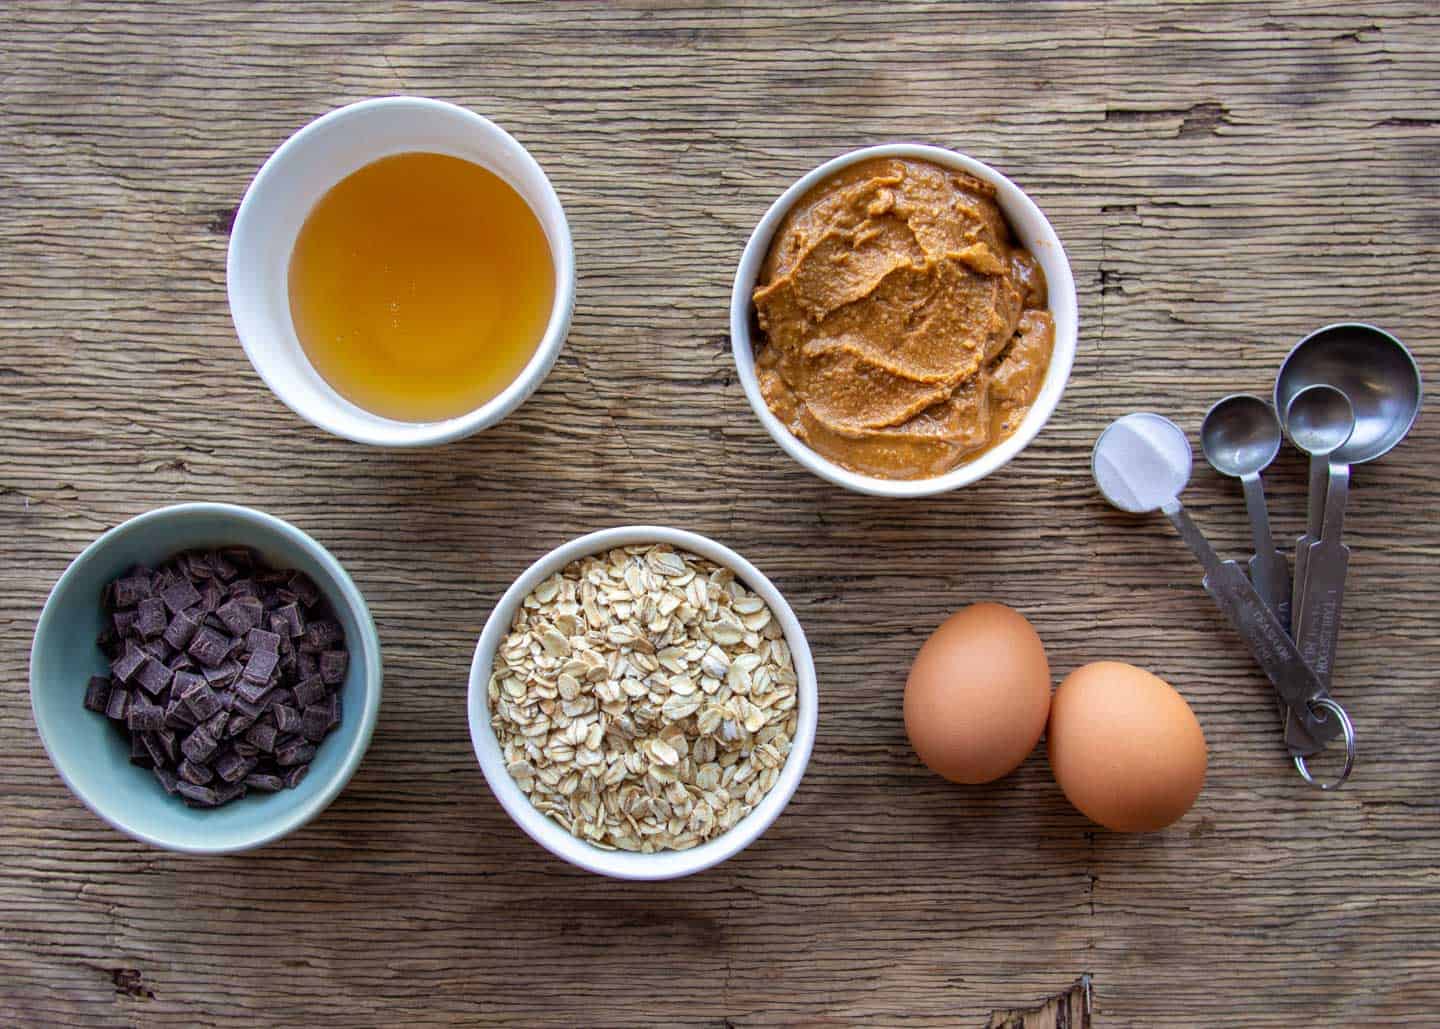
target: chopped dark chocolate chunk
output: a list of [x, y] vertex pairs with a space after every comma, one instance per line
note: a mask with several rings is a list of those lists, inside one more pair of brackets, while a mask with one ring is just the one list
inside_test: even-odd
[[253, 707], [257, 708], [257, 712], [263, 709], [264, 697], [271, 691], [273, 680], [260, 683], [256, 683], [246, 680], [241, 682], [235, 691], [238, 700], [242, 700]]
[[155, 731], [163, 727], [165, 711], [142, 694], [134, 697], [126, 713], [125, 720], [127, 728], [135, 732]]
[[196, 685], [207, 681], [206, 677], [191, 670], [175, 670], [172, 680], [172, 688], [178, 694], [183, 694]]
[[128, 682], [149, 656], [132, 641], [126, 639], [124, 653], [111, 664], [112, 675], [122, 682]]
[[263, 613], [263, 605], [259, 599], [249, 596], [234, 596], [235, 584], [232, 584], [232, 599], [222, 604], [215, 613], [233, 636], [242, 636], [258, 624]]
[[273, 752], [278, 733], [276, 726], [263, 721], [258, 721], [246, 732], [244, 739], [262, 752]]
[[181, 757], [180, 742], [177, 733], [168, 727], [163, 727], [155, 734], [163, 749], [168, 762], [172, 764], [178, 763]]
[[222, 709], [205, 722], [205, 727], [211, 736], [217, 740], [222, 738], [228, 723], [232, 716], [230, 712]]
[[202, 625], [197, 631], [186, 650], [203, 665], [213, 668], [220, 666], [229, 655], [234, 641], [208, 625]]
[[319, 650], [323, 650], [335, 643], [340, 642], [345, 638], [340, 624], [332, 619], [321, 619], [307, 624], [305, 637], [307, 644]]
[[342, 723], [342, 706], [340, 694], [336, 693], [331, 695], [330, 700], [330, 714], [329, 729], [333, 729]]
[[[153, 732], [145, 732], [140, 738], [151, 758], [153, 765], [157, 767], [164, 767], [170, 760], [157, 734]], [[132, 739], [137, 738], [132, 735]]]
[[300, 731], [302, 722], [300, 712], [290, 706], [277, 704], [271, 710], [274, 715], [277, 729], [280, 733], [294, 733]]
[[297, 650], [297, 663], [295, 673], [296, 679], [302, 681], [319, 676], [319, 651], [307, 645], [301, 645]]
[[250, 728], [256, 720], [254, 716], [240, 714], [242, 715], [233, 715], [227, 727], [227, 736], [234, 737], [238, 737]]
[[243, 782], [226, 783], [215, 786], [216, 800], [216, 806], [222, 805], [246, 795], [246, 787]]
[[303, 781], [307, 774], [310, 766], [306, 763], [290, 769], [284, 776], [284, 783], [287, 788], [294, 789]]
[[134, 628], [144, 639], [151, 639], [160, 635], [166, 627], [167, 617], [164, 602], [159, 597], [151, 597], [141, 600], [137, 608]]
[[174, 672], [160, 660], [151, 657], [146, 659], [134, 677], [135, 682], [147, 692], [153, 696], [157, 695], [166, 687], [170, 685]]
[[232, 710], [237, 711], [252, 718], [257, 718], [264, 711], [266, 706], [265, 702], [253, 702], [248, 699], [237, 689], [234, 695]]
[[207, 561], [213, 572], [214, 577], [224, 582], [228, 582], [238, 576], [238, 569], [223, 549], [210, 552], [207, 556]]
[[234, 741], [232, 745], [236, 753], [248, 760], [258, 760], [259, 750], [255, 745], [248, 742], [241, 738]]
[[96, 644], [107, 659], [113, 659], [120, 651], [120, 635], [112, 626], [103, 628], [96, 638]]
[[232, 685], [240, 678], [241, 667], [238, 662], [228, 660], [216, 667], [203, 669], [203, 674], [212, 687], [218, 689]]
[[208, 761], [213, 755], [218, 745], [216, 740], [204, 724], [194, 729], [181, 744], [181, 751], [187, 759], [197, 764], [202, 764]]
[[243, 780], [244, 786], [266, 792], [277, 792], [285, 787], [285, 781], [281, 777], [270, 774], [252, 772]]
[[321, 596], [318, 588], [308, 575], [302, 572], [297, 572], [289, 579], [288, 588], [298, 599], [303, 606], [307, 608], [314, 606]]
[[139, 644], [140, 649], [149, 656], [163, 663], [171, 656], [171, 651], [161, 638], [148, 640]]
[[214, 763], [215, 772], [224, 782], [233, 783], [242, 780], [255, 766], [255, 759], [242, 756], [232, 747], [221, 754]]
[[180, 762], [177, 771], [180, 778], [195, 785], [203, 785], [213, 780], [214, 774], [211, 768], [206, 765], [192, 761], [187, 758]]
[[213, 807], [218, 806], [219, 801], [215, 790], [205, 786], [194, 784], [186, 779], [177, 782], [176, 790], [187, 802], [196, 806]]
[[286, 627], [286, 635], [293, 639], [304, 636], [305, 630], [305, 622], [298, 603], [291, 602], [278, 607], [275, 611], [271, 621], [272, 627], [276, 624], [277, 617]]
[[183, 699], [197, 720], [206, 720], [220, 710], [222, 705], [216, 694], [207, 683], [202, 681], [193, 685], [181, 695]]
[[92, 676], [88, 683], [84, 699], [84, 708], [99, 713], [106, 713], [111, 689], [111, 679], [104, 676]]
[[108, 718], [118, 721], [124, 720], [130, 703], [130, 693], [122, 687], [113, 687], [107, 702], [106, 714]]
[[164, 589], [161, 593], [162, 600], [171, 613], [177, 613], [199, 604], [202, 598], [200, 593], [189, 578], [183, 578]]
[[138, 616], [137, 610], [131, 609], [114, 610], [111, 617], [114, 630], [117, 636], [124, 637], [132, 634], [135, 630], [135, 626]]
[[145, 768], [154, 768], [155, 762], [147, 747], [143, 736], [139, 734], [131, 735], [130, 763]]
[[320, 658], [320, 673], [322, 681], [329, 685], [335, 685], [343, 682], [348, 666], [348, 652], [343, 650], [328, 650], [321, 653]]
[[293, 688], [296, 704], [302, 708], [308, 707], [318, 703], [323, 699], [327, 691], [319, 676], [296, 684]]
[[199, 610], [207, 614], [214, 612], [225, 601], [225, 591], [218, 582], [211, 580], [203, 584], [200, 589], [201, 599], [199, 605]]
[[331, 714], [329, 704], [311, 706], [304, 709], [301, 721], [301, 734], [311, 741], [317, 742], [323, 739], [329, 728]]
[[170, 645], [178, 650], [183, 650], [192, 640], [200, 625], [198, 618], [193, 612], [183, 610], [173, 615], [163, 633], [163, 639]]
[[266, 684], [278, 665], [278, 653], [274, 651], [256, 650], [250, 656], [242, 673], [242, 678], [248, 682], [258, 684]]
[[130, 577], [122, 577], [114, 582], [114, 591], [113, 602], [117, 608], [130, 608], [135, 606], [142, 600], [151, 595], [151, 582], [148, 574], [137, 574]]
[[275, 754], [275, 762], [282, 767], [288, 767], [307, 763], [312, 760], [316, 752], [315, 746], [303, 740], [298, 740], [287, 743], [282, 747], [277, 747]]
[[172, 795], [176, 793], [179, 782], [178, 776], [168, 767], [158, 766], [153, 769], [153, 773], [167, 793]]
[[245, 645], [246, 649], [253, 653], [262, 652], [270, 652], [278, 655], [281, 638], [277, 633], [256, 627], [252, 629], [246, 634]]
[[196, 721], [188, 706], [172, 687], [172, 696], [166, 707], [165, 725], [173, 729], [186, 730], [194, 726]]

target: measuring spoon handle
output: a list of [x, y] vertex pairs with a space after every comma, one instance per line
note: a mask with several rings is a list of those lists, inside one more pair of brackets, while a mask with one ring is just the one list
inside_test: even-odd
[[1308, 548], [1308, 574], [1300, 619], [1295, 625], [1295, 638], [1298, 649], [1321, 681], [1327, 685], [1331, 680], [1338, 643], [1345, 585], [1348, 568], [1349, 548], [1341, 542], [1345, 509], [1348, 497], [1349, 465], [1334, 463], [1329, 466], [1329, 482], [1326, 493], [1321, 538]]
[[1162, 509], [1205, 569], [1204, 587], [1245, 642], [1293, 717], [1318, 744], [1335, 736], [1338, 731], [1337, 719], [1318, 719], [1311, 708], [1312, 702], [1325, 696], [1325, 688], [1302, 658], [1294, 643], [1262, 600], [1243, 570], [1234, 561], [1221, 561], [1179, 502], [1175, 501]]
[[1284, 556], [1274, 544], [1261, 478], [1258, 473], [1242, 477], [1242, 484], [1251, 525], [1254, 555], [1249, 562], [1251, 578], [1260, 596], [1271, 608], [1283, 628], [1289, 633], [1291, 625], [1291, 584], [1289, 568]]
[[1298, 625], [1303, 611], [1305, 586], [1308, 579], [1309, 549], [1321, 537], [1324, 518], [1324, 511], [1328, 489], [1330, 466], [1329, 457], [1312, 455], [1309, 466], [1309, 481], [1307, 495], [1307, 522], [1305, 534], [1297, 539], [1294, 576], [1292, 589], [1291, 626]]

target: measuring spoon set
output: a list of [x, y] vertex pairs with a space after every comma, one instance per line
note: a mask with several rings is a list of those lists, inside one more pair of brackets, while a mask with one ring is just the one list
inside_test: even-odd
[[[1255, 549], [1246, 569], [1233, 560], [1221, 560], [1179, 502], [1191, 473], [1192, 451], [1184, 430], [1159, 414], [1133, 413], [1116, 420], [1098, 438], [1092, 456], [1092, 474], [1101, 493], [1112, 506], [1129, 513], [1163, 512], [1205, 569], [1204, 587], [1235, 629], [1274, 686], [1293, 763], [1305, 781], [1326, 791], [1340, 787], [1352, 773], [1355, 757], [1355, 732], [1346, 712], [1330, 695], [1349, 553], [1341, 539], [1351, 466], [1381, 458], [1405, 437], [1418, 415], [1422, 396], [1419, 370], [1404, 344], [1390, 334], [1364, 323], [1342, 323], [1316, 330], [1297, 344], [1279, 369], [1271, 403], [1245, 393], [1228, 396], [1211, 407], [1201, 426], [1202, 453], [1216, 472], [1241, 480]], [[1293, 583], [1286, 557], [1273, 541], [1260, 475], [1273, 462], [1285, 437], [1310, 458], [1306, 532], [1296, 542]], [[1336, 779], [1324, 782], [1313, 777], [1306, 763], [1338, 736], [1344, 736], [1345, 762]]]

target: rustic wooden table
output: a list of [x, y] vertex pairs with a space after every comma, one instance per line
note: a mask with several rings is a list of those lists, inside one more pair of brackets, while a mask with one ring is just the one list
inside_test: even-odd
[[[83, 4], [9, 3], [0, 19], [0, 693], [0, 1023], [212, 1024], [473, 1021], [512, 1025], [986, 1025], [1088, 977], [1096, 1025], [1288, 1026], [1426, 1022], [1440, 1004], [1440, 714], [1435, 697], [1440, 422], [1431, 413], [1396, 452], [1354, 474], [1351, 587], [1336, 687], [1359, 727], [1361, 759], [1352, 784], [1335, 796], [1305, 789], [1285, 762], [1269, 688], [1199, 588], [1199, 571], [1164, 522], [1109, 512], [1089, 483], [1088, 448], [1107, 420], [1136, 407], [1166, 411], [1193, 433], [1210, 401], [1236, 389], [1265, 393], [1288, 346], [1330, 320], [1371, 319], [1401, 336], [1431, 376], [1439, 371], [1440, 14], [1431, 3], [887, 5], [553, 4]], [[558, 863], [520, 833], [486, 790], [467, 739], [464, 699], [469, 653], [493, 601], [530, 560], [572, 535], [625, 521], [673, 524], [711, 534], [747, 554], [785, 590], [811, 637], [823, 698], [814, 760], [791, 806], [757, 845], [707, 875], [656, 886], [605, 881]], [[313, 824], [259, 853], [210, 860], [160, 853], [112, 832], [67, 792], [42, 752], [27, 705], [27, 646], [47, 589], [85, 542], [127, 517], [176, 500], [248, 503], [294, 521], [336, 552], [369, 598], [386, 649], [385, 701], [371, 751], [345, 793]], [[979, 486], [924, 502], [881, 502], [833, 489], [789, 461], [759, 427], [736, 382], [725, 329], [732, 272], [747, 234], [771, 200], [803, 171], [848, 148], [896, 138], [932, 141], [979, 156], [1017, 179], [1046, 210], [1070, 249], [1083, 310], [1080, 352], [1064, 402], [1034, 446]], [[294, 129], [337, 104], [394, 91], [448, 98], [487, 114], [515, 133], [550, 173], [572, 220], [580, 275], [574, 327], [554, 373], [516, 416], [476, 439], [420, 452], [386, 452], [331, 439], [297, 420], [264, 389], [235, 342], [225, 303], [225, 246], [236, 203], [260, 162]], [[925, 772], [905, 745], [899, 701], [908, 661], [944, 614], [981, 597], [1012, 603], [1034, 619], [1058, 674], [1097, 658], [1129, 659], [1170, 679], [1196, 708], [1212, 748], [1209, 781], [1194, 811], [1165, 833], [1127, 837], [1096, 830], [1066, 804], [1040, 752], [993, 787], [957, 788]], [[1219, 547], [1237, 555], [1247, 540], [1239, 488], [1201, 466], [1186, 500]], [[1300, 531], [1303, 463], [1288, 450], [1269, 479], [1278, 532]]]

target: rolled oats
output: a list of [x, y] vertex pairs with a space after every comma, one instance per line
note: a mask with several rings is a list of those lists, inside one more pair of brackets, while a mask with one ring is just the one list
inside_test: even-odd
[[573, 834], [602, 848], [644, 852], [687, 849], [723, 834], [749, 813], [777, 783], [797, 726], [798, 679], [778, 621], [761, 598], [750, 592], [728, 569], [665, 545], [638, 545], [586, 556], [542, 582], [525, 598], [497, 651], [488, 688], [492, 724], [512, 778], [536, 808]]

